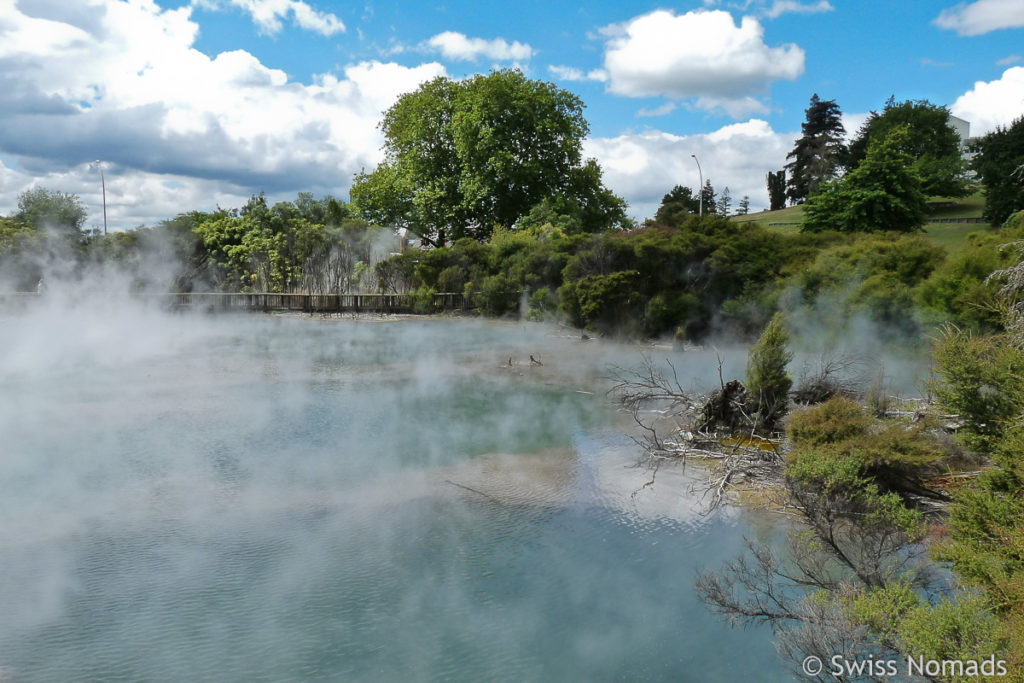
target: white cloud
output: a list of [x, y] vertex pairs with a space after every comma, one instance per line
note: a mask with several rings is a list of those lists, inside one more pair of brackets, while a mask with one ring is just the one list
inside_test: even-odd
[[788, 13], [810, 14], [834, 11], [834, 7], [826, 0], [819, 0], [819, 2], [811, 4], [803, 4], [794, 0], [775, 0], [771, 6], [765, 12], [765, 16], [770, 19], [774, 19], [783, 14]]
[[996, 64], [1002, 66], [1013, 64], [1022, 61], [1022, 56], [1014, 54], [1001, 59], [997, 60]]
[[960, 4], [942, 11], [933, 23], [942, 28], [952, 30], [963, 36], [972, 36], [984, 34], [998, 29], [1024, 27], [1024, 0], [978, 0], [968, 4]]
[[593, 81], [604, 82], [608, 80], [608, 74], [602, 69], [594, 69], [585, 73], [582, 70], [575, 67], [560, 65], [548, 65], [548, 71], [556, 78], [566, 81]]
[[328, 36], [345, 31], [344, 23], [334, 14], [318, 11], [302, 0], [192, 0], [192, 5], [208, 9], [218, 9], [224, 5], [228, 5], [240, 8], [249, 13], [261, 32], [273, 35], [279, 33], [283, 27], [282, 20], [290, 14], [293, 22], [298, 27]]
[[430, 38], [422, 45], [427, 49], [437, 52], [447, 59], [466, 61], [474, 61], [482, 57], [501, 61], [520, 60], [528, 60], [533, 54], [533, 50], [529, 45], [515, 41], [509, 43], [502, 38], [487, 40], [479, 38], [470, 38], [460, 32], [446, 31]]
[[998, 126], [1007, 126], [1015, 119], [1024, 116], [1024, 66], [1008, 68], [999, 79], [987, 82], [981, 81], [976, 82], [973, 88], [958, 98], [950, 108], [952, 114], [971, 122], [971, 136], [979, 136], [992, 131]]
[[[378, 163], [382, 139], [376, 127], [381, 115], [402, 93], [414, 90], [420, 83], [446, 73], [443, 65], [433, 62], [413, 68], [375, 61], [349, 65], [339, 74], [323, 74], [309, 84], [290, 81], [284, 72], [265, 65], [247, 51], [235, 50], [210, 57], [192, 48], [198, 29], [189, 7], [166, 11], [151, 3], [96, 0], [86, 7], [54, 4], [47, 18], [30, 17], [7, 4], [0, 4], [0, 155], [10, 162], [0, 192], [0, 214], [12, 211], [18, 193], [34, 182], [74, 193], [79, 174], [84, 187], [93, 183], [82, 165], [97, 158], [108, 162], [107, 184], [111, 226], [127, 227], [163, 218], [194, 206], [204, 206], [204, 196], [243, 197], [263, 189], [272, 197], [303, 190], [344, 194], [354, 173]], [[160, 189], [169, 178], [183, 190]], [[147, 203], [142, 188], [157, 193]], [[99, 216], [101, 209], [93, 203], [89, 213]]]
[[586, 79], [586, 76], [582, 70], [574, 67], [559, 65], [548, 65], [548, 71], [556, 78], [567, 81], [581, 81]]
[[608, 76], [608, 90], [615, 94], [638, 97], [661, 95], [677, 99], [697, 98], [696, 105], [701, 108], [724, 109], [736, 117], [766, 108], [751, 96], [763, 90], [770, 81], [781, 79], [794, 80], [804, 72], [804, 50], [793, 44], [771, 48], [763, 42], [763, 26], [753, 17], [744, 17], [738, 27], [727, 11], [696, 11], [677, 16], [671, 11], [659, 10], [600, 30], [607, 37], [604, 66]]
[[677, 103], [669, 101], [655, 108], [650, 110], [643, 108], [638, 111], [636, 115], [639, 117], [656, 117], [669, 114], [677, 108]]
[[589, 138], [584, 145], [585, 154], [598, 160], [603, 169], [606, 184], [629, 202], [631, 215], [639, 219], [653, 216], [664, 194], [677, 184], [696, 189], [699, 185], [698, 169], [690, 155], [695, 153], [700, 162], [705, 180], [710, 179], [718, 193], [728, 185], [735, 204], [744, 195], [750, 196], [751, 210], [758, 210], [768, 205], [765, 177], [768, 171], [781, 169], [799, 133], [776, 133], [767, 122], [757, 119], [729, 125], [707, 134], [680, 136], [654, 130], [608, 138]]

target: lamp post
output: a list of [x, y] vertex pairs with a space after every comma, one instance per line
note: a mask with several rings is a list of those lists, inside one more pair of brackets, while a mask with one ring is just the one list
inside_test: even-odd
[[698, 160], [695, 154], [690, 154], [697, 164], [699, 175], [699, 186], [698, 190], [699, 202], [699, 216], [703, 217], [702, 216], [703, 196], [703, 184], [702, 171]]
[[103, 203], [104, 231], [104, 235], [107, 235], [107, 218], [105, 194], [105, 180], [100, 160], [96, 160], [93, 164], [99, 171], [101, 176], [101, 183]]

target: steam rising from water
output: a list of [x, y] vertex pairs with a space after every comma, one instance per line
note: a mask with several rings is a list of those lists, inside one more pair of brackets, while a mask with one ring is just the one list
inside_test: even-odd
[[[320, 678], [335, 680], [487, 680], [631, 678], [727, 680], [781, 670], [766, 632], [731, 632], [694, 601], [691, 572], [737, 553], [753, 519], [729, 508], [706, 519], [687, 495], [688, 473], [665, 467], [654, 486], [634, 495], [649, 476], [602, 393], [608, 363], [635, 364], [636, 349], [580, 340], [554, 327], [462, 320], [323, 320], [292, 317], [173, 315], [121, 301], [104, 306], [60, 306], [56, 298], [0, 322], [0, 614], [0, 668], [14, 680], [268, 680]], [[682, 381], [718, 382], [713, 352], [675, 356]], [[742, 373], [742, 349], [724, 353], [727, 374]]]

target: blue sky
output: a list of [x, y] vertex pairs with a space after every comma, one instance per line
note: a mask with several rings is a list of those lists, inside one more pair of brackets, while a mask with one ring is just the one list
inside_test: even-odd
[[694, 153], [718, 190], [728, 186], [735, 199], [748, 194], [755, 210], [766, 205], [765, 174], [784, 165], [812, 93], [838, 101], [851, 132], [890, 95], [948, 105], [980, 134], [1024, 114], [1024, 0], [895, 3], [834, 0], [700, 0], [679, 3], [559, 2], [484, 3], [455, 1], [415, 3], [308, 0], [21, 0], [0, 4], [0, 214], [15, 210], [17, 194], [35, 184], [80, 195], [90, 211], [90, 226], [102, 220], [97, 171], [89, 162], [102, 159], [111, 227], [119, 229], [154, 223], [184, 210], [239, 206], [250, 194], [264, 189], [272, 199], [291, 199], [302, 189], [345, 197], [353, 174], [379, 162], [381, 138], [374, 125], [398, 95], [439, 74], [455, 78], [512, 66], [580, 94], [592, 131], [584, 149], [603, 165], [607, 185], [627, 199], [635, 218], [649, 216], [673, 184], [698, 185]]

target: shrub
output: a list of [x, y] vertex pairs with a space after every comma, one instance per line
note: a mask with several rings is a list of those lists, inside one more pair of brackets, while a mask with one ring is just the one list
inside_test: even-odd
[[793, 414], [787, 431], [796, 446], [816, 446], [843, 442], [866, 434], [871, 424], [871, 419], [859, 404], [842, 396], [836, 396], [824, 403]]

